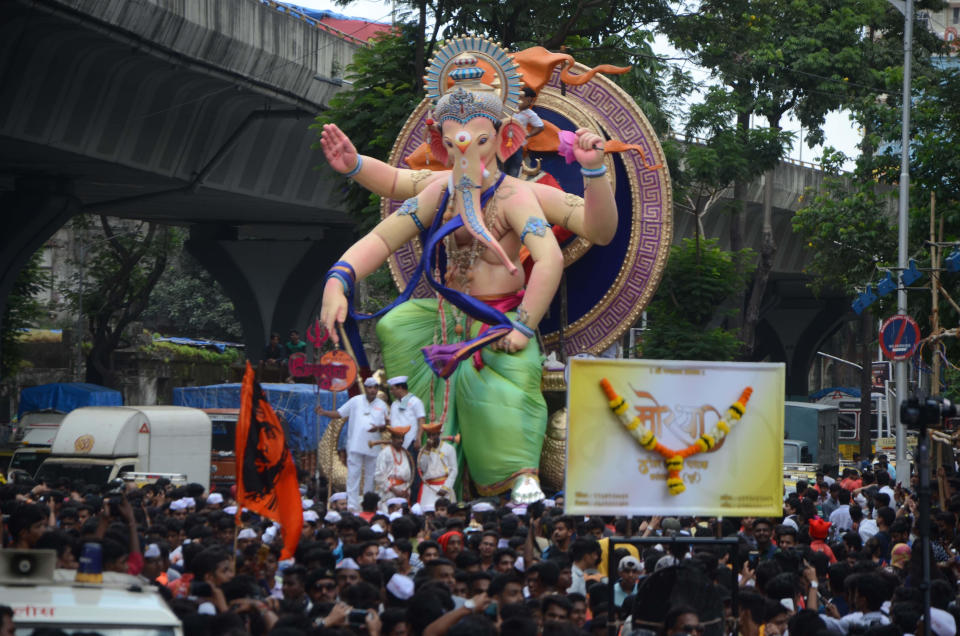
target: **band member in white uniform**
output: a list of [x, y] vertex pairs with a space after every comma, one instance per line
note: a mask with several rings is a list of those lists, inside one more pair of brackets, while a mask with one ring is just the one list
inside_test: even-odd
[[380, 499], [382, 511], [386, 511], [386, 501], [397, 496], [409, 501], [414, 472], [412, 456], [403, 446], [405, 434], [409, 432], [408, 427], [387, 427], [391, 435], [390, 445], [383, 446], [376, 460], [375, 481], [376, 492], [380, 495]]
[[456, 451], [451, 444], [441, 439], [441, 431], [442, 423], [436, 422], [422, 427], [427, 436], [427, 443], [421, 449], [418, 459], [418, 465], [422, 482], [420, 491], [419, 502], [422, 507], [427, 506], [433, 507], [437, 498], [444, 497], [452, 502], [456, 501], [454, 486], [458, 473]]

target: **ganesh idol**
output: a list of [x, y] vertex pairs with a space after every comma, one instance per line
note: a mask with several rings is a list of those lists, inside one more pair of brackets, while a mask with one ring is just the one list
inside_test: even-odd
[[[445, 434], [461, 434], [461, 458], [474, 488], [484, 497], [510, 491], [514, 502], [533, 502], [543, 497], [537, 475], [548, 412], [541, 390], [542, 358], [535, 332], [558, 288], [563, 270], [563, 255], [550, 226], [556, 224], [600, 246], [612, 241], [617, 229], [616, 204], [604, 162], [603, 137], [585, 128], [569, 134], [568, 154], [579, 163], [584, 183], [584, 197], [568, 194], [557, 188], [508, 176], [500, 166], [523, 147], [526, 130], [513, 118], [524, 85], [516, 64], [498, 46], [475, 37], [448, 42], [432, 59], [424, 82], [433, 108], [426, 121], [430, 157], [447, 169], [430, 171], [400, 169], [359, 153], [336, 125], [324, 125], [320, 144], [331, 167], [378, 195], [404, 203], [346, 251], [328, 273], [322, 298], [321, 321], [336, 340], [337, 326], [349, 317], [366, 318], [352, 307], [353, 285], [379, 268], [400, 247], [418, 236], [423, 246], [421, 261], [409, 286], [380, 318], [377, 328], [387, 375], [407, 375], [409, 389], [438, 412], [430, 420], [443, 422]], [[436, 297], [412, 298], [413, 288], [424, 276]], [[521, 263], [521, 249], [534, 265], [525, 270]]]

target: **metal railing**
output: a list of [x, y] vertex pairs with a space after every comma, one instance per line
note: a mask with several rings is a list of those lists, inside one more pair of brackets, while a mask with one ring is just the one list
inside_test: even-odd
[[[799, 167], [811, 169], [822, 173], [822, 169], [819, 164], [788, 157], [784, 157], [779, 161]], [[685, 143], [693, 142], [702, 145], [707, 145], [708, 140], [695, 136], [687, 136], [677, 132], [670, 133], [674, 139], [680, 142]], [[842, 174], [851, 174], [849, 171], [841, 170]]]

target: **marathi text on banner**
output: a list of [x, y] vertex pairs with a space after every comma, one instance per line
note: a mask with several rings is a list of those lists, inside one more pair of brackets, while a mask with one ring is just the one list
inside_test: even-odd
[[781, 364], [632, 360], [574, 359], [570, 362], [568, 400], [569, 426], [566, 477], [566, 506], [570, 514], [767, 516], [781, 514], [785, 367]]

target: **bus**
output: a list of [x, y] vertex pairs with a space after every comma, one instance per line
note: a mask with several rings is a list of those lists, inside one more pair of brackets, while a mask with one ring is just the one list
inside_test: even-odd
[[[842, 459], [851, 460], [854, 452], [859, 453], [861, 435], [870, 434], [872, 451], [877, 452], [877, 440], [886, 440], [895, 437], [895, 420], [893, 410], [895, 406], [893, 391], [879, 391], [875, 389], [871, 394], [871, 412], [869, 424], [861, 423], [860, 403], [861, 389], [850, 387], [831, 387], [812, 394], [810, 399], [819, 404], [830, 405], [838, 408], [838, 432], [839, 452]], [[886, 452], [887, 448], [880, 448], [880, 452]]]

